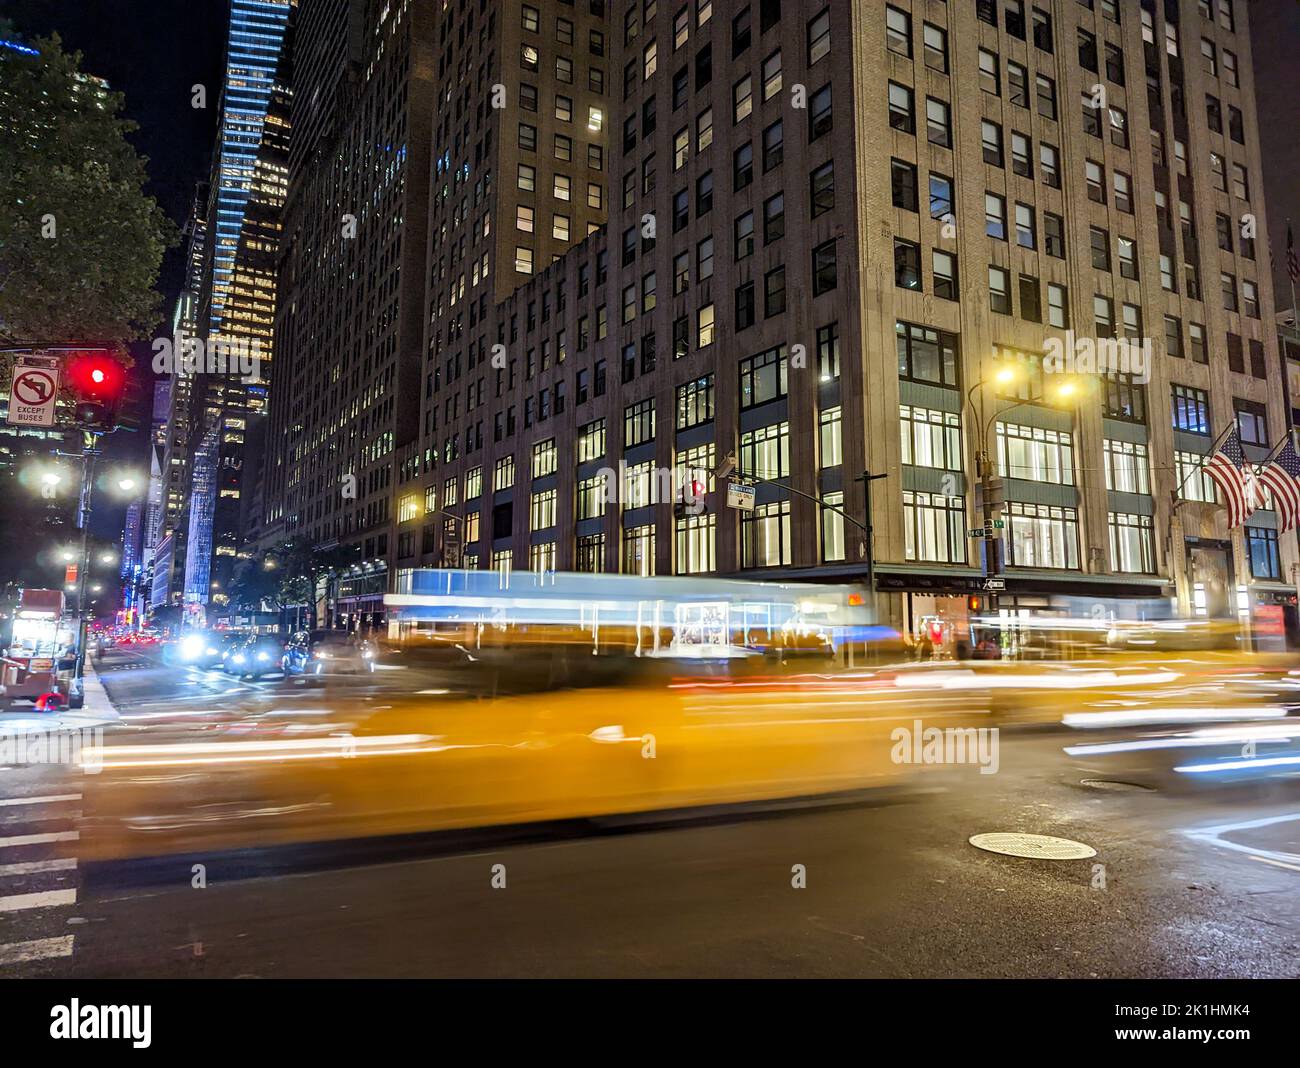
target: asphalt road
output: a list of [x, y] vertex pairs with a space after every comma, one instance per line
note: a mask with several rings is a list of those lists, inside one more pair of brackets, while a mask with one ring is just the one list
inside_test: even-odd
[[[77, 779], [56, 768], [0, 768], [0, 976], [141, 977], [201, 976], [986, 977], [1294, 977], [1300, 974], [1300, 798], [1293, 781], [1244, 791], [1175, 789], [1165, 766], [1151, 764], [1142, 789], [1091, 789], [1080, 780], [1120, 774], [1108, 757], [1068, 755], [1078, 733], [1028, 728], [1003, 732], [999, 773], [982, 776], [974, 767], [925, 774], [907, 791], [851, 805], [623, 828], [563, 826], [524, 836], [336, 846], [304, 856], [263, 858], [260, 875], [245, 858], [212, 857], [201, 889], [188, 867], [143, 873], [122, 867], [84, 869], [76, 860]], [[215, 701], [267, 705], [321, 697], [295, 679], [245, 683], [191, 677], [124, 659], [104, 666], [105, 683], [128, 726], [170, 708], [201, 714]], [[1095, 859], [1075, 861], [1016, 859], [977, 850], [966, 840], [989, 830], [1065, 836], [1096, 848]], [[382, 674], [341, 683], [379, 696], [392, 683]], [[799, 865], [807, 886], [793, 886]]]

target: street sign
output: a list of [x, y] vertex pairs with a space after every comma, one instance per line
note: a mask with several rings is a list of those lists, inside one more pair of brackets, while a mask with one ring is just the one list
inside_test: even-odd
[[49, 427], [54, 425], [59, 382], [59, 362], [53, 359], [34, 357], [19, 357], [15, 361], [12, 371], [7, 424], [19, 426]]
[[993, 527], [996, 529], [1004, 529], [1004, 521], [1000, 519], [995, 519], [993, 522]]
[[748, 512], [754, 511], [756, 491], [753, 486], [733, 481], [728, 484], [727, 499], [727, 507]]
[[995, 576], [990, 576], [985, 579], [982, 588], [986, 591], [1004, 591], [1006, 588], [1006, 582], [1004, 578]]
[[981, 528], [973, 528], [968, 531], [968, 536], [973, 539], [992, 538], [994, 535], [994, 527], [985, 527]]

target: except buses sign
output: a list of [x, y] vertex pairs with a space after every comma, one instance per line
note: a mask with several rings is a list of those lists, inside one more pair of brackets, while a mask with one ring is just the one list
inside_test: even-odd
[[54, 426], [58, 393], [60, 364], [56, 359], [26, 356], [17, 358], [12, 369], [7, 422], [11, 425], [45, 427]]

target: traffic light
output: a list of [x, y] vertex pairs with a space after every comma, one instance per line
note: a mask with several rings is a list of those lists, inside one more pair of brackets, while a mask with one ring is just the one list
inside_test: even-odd
[[674, 503], [674, 518], [678, 520], [684, 519], [691, 514], [699, 514], [705, 512], [705, 501], [706, 487], [703, 481], [694, 477], [690, 482], [683, 485], [681, 493], [681, 500]]
[[67, 381], [73, 393], [76, 407], [76, 421], [88, 429], [115, 430], [117, 415], [126, 389], [126, 372], [124, 366], [106, 351], [76, 352], [65, 367]]

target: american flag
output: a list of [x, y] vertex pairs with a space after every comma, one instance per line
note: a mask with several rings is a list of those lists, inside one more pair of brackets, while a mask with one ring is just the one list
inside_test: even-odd
[[1257, 484], [1253, 469], [1246, 457], [1237, 429], [1234, 426], [1206, 466], [1206, 471], [1218, 486], [1226, 501], [1228, 509], [1229, 529], [1239, 526], [1252, 514], [1257, 506]]
[[1287, 269], [1290, 280], [1293, 285], [1300, 280], [1300, 262], [1294, 249], [1292, 228], [1288, 220], [1287, 235]]
[[1282, 448], [1263, 468], [1258, 480], [1271, 491], [1274, 505], [1278, 516], [1279, 530], [1284, 531], [1295, 527], [1300, 519], [1300, 459], [1289, 437]]

